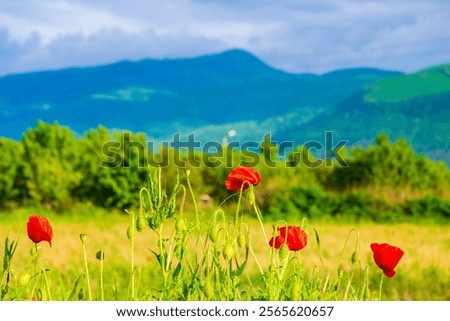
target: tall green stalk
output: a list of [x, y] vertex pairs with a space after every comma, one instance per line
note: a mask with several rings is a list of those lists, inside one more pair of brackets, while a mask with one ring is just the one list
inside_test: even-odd
[[[192, 187], [190, 181], [189, 176], [190, 178], [190, 170], [186, 170], [186, 175], [188, 188], [191, 195], [194, 206], [196, 217], [196, 222], [198, 231], [200, 228], [199, 212], [198, 210], [197, 201]], [[183, 202], [184, 204], [184, 199]]]
[[255, 211], [257, 215], [258, 220], [260, 224], [261, 229], [263, 234], [266, 246], [269, 246], [269, 241], [264, 227], [262, 215], [256, 203], [253, 203], [253, 206]]
[[89, 273], [87, 256], [86, 243], [87, 235], [85, 234], [80, 234], [80, 239], [82, 243], [83, 249], [84, 262], [85, 266], [86, 279], [88, 290], [88, 296], [90, 301], [92, 301], [92, 294], [91, 290], [90, 277]]
[[379, 290], [378, 301], [381, 301], [382, 297], [382, 290], [384, 275], [385, 274], [381, 273], [381, 277], [379, 286]]
[[96, 257], [99, 261], [100, 259], [100, 287], [101, 301], [104, 301], [104, 281], [103, 277], [104, 263], [103, 264], [104, 258], [104, 252], [103, 250], [99, 250], [96, 254]]
[[135, 237], [135, 230], [136, 228], [135, 215], [133, 211], [129, 212], [127, 210], [127, 213], [129, 213], [130, 219], [130, 224], [127, 231], [127, 236], [130, 242], [130, 299], [133, 300], [135, 299], [135, 275], [134, 277], [135, 271], [134, 257]]
[[34, 283], [30, 296], [30, 300], [33, 300], [34, 292], [37, 286], [38, 277], [37, 276], [37, 263], [39, 254], [38, 247], [37, 243], [34, 243], [30, 252], [33, 258], [33, 273]]
[[50, 288], [49, 283], [47, 276], [47, 274], [45, 268], [42, 268], [42, 272], [41, 272], [44, 278], [45, 283], [47, 291], [47, 296], [48, 294], [49, 301], [52, 301], [52, 297]]

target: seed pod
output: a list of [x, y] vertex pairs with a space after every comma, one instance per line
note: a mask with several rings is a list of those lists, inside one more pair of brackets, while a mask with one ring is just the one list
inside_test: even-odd
[[231, 244], [226, 244], [223, 250], [223, 256], [227, 262], [231, 260], [234, 254], [233, 247], [232, 248]]
[[138, 232], [142, 232], [148, 224], [147, 221], [144, 216], [139, 216], [139, 217], [136, 222], [136, 228]]

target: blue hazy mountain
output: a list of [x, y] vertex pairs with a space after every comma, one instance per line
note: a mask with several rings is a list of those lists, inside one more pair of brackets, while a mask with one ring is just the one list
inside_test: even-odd
[[147, 59], [139, 61], [124, 61], [108, 65], [8, 75], [0, 78], [0, 135], [19, 140], [29, 126], [35, 126], [38, 119], [48, 122], [56, 121], [69, 127], [79, 134], [100, 124], [110, 129], [125, 129], [137, 132], [143, 132], [155, 139], [167, 139], [176, 133], [187, 134], [193, 132], [202, 140], [219, 140], [233, 128], [236, 132], [236, 139], [261, 139], [265, 133], [284, 132], [283, 137], [293, 127], [297, 132], [299, 127], [379, 80], [400, 75], [402, 73], [367, 68], [340, 70], [321, 75], [309, 74], [293, 74], [272, 68], [251, 54], [241, 50], [231, 50], [222, 53], [186, 59]]
[[339, 70], [324, 74], [293, 74], [272, 68], [251, 54], [241, 50], [231, 50], [222, 53], [192, 58], [131, 61], [124, 61], [106, 65], [0, 76], [0, 135], [18, 140], [29, 127], [36, 125], [39, 120], [67, 125], [79, 135], [101, 124], [107, 128], [143, 132], [156, 141], [169, 140], [177, 133], [186, 138], [188, 134], [195, 133], [197, 139], [203, 142], [210, 140], [221, 141], [232, 129], [236, 134], [232, 139], [261, 141], [264, 135], [270, 132], [276, 141], [291, 141], [298, 145], [310, 140], [323, 141], [325, 131], [332, 131], [334, 139], [348, 140], [350, 145], [366, 145], [372, 143], [379, 132], [387, 133], [391, 139], [406, 138], [417, 151], [434, 159], [441, 159], [450, 164], [449, 140], [450, 132], [450, 64], [433, 67], [411, 74], [367, 68], [359, 68]]

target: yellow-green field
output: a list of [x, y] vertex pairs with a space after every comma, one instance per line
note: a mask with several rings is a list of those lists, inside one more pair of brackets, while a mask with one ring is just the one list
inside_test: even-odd
[[[374, 294], [377, 290], [380, 271], [373, 261], [370, 246], [372, 242], [393, 244], [403, 249], [405, 253], [396, 269], [397, 276], [384, 280], [383, 300], [450, 300], [450, 226], [435, 225], [401, 224], [384, 225], [369, 223], [351, 224], [309, 221], [307, 229], [309, 234], [307, 246], [297, 254], [301, 261], [303, 272], [307, 277], [318, 277], [326, 280], [327, 275], [333, 276], [341, 268], [346, 271], [351, 271], [356, 283], [367, 266], [370, 275], [369, 284]], [[98, 250], [103, 250], [105, 254], [104, 267], [104, 281], [107, 298], [111, 300], [120, 300], [127, 296], [129, 277], [131, 248], [126, 233], [129, 222], [128, 214], [112, 213], [92, 208], [83, 210], [83, 215], [60, 215], [42, 212], [37, 214], [48, 216], [55, 232], [52, 247], [43, 242], [39, 244], [40, 257], [38, 265], [48, 269], [47, 275], [52, 292], [52, 300], [61, 300], [65, 298], [63, 294], [69, 291], [77, 276], [85, 273], [84, 258], [79, 234], [87, 234], [87, 257], [94, 296], [98, 299], [100, 262], [95, 256]], [[30, 253], [33, 243], [27, 238], [26, 225], [27, 217], [35, 212], [23, 209], [0, 214], [0, 239], [18, 240], [18, 247], [11, 263], [12, 277], [16, 280], [33, 269], [33, 261]], [[140, 291], [160, 285], [161, 277], [158, 263], [152, 251], [158, 252], [156, 234], [148, 228], [141, 233], [137, 233], [134, 244], [134, 265], [138, 267], [136, 277]], [[243, 222], [249, 229], [249, 243], [255, 254], [248, 259], [247, 271], [252, 279], [257, 277], [259, 269], [256, 260], [263, 269], [267, 268], [268, 248], [264, 240], [258, 220], [251, 217], [244, 217]], [[357, 233], [353, 229], [359, 232], [358, 252], [359, 262], [352, 266], [350, 258], [355, 249]], [[265, 219], [266, 234], [270, 236], [274, 222]], [[169, 238], [174, 226], [169, 224], [164, 236]], [[191, 242], [190, 248], [202, 252], [202, 247]], [[320, 239], [320, 249], [317, 243], [314, 230], [318, 232]], [[288, 224], [302, 224], [300, 217], [297, 221], [289, 220]], [[204, 213], [201, 218], [207, 222], [210, 214]], [[343, 247], [348, 236], [348, 244]]]

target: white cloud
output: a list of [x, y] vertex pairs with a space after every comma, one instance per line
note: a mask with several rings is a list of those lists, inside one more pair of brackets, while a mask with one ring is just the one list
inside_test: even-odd
[[25, 0], [0, 2], [0, 54], [3, 60], [0, 64], [0, 75], [9, 72], [105, 63], [123, 59], [158, 58], [166, 56], [190, 56], [215, 52], [238, 46], [252, 52], [274, 67], [297, 72], [322, 72], [339, 68], [366, 66], [412, 71], [432, 64], [450, 61], [450, 3], [439, 0], [348, 0], [298, 1], [244, 0], [240, 1], [196, 0], [147, 1], [143, 0], [118, 1], [104, 0]]
[[145, 23], [137, 19], [124, 17], [110, 12], [97, 9], [78, 2], [63, 0], [51, 1], [47, 0], [41, 1], [26, 0], [21, 2], [15, 2], [21, 8], [15, 7], [9, 12], [0, 12], [0, 20], [2, 25], [7, 28], [12, 39], [17, 40], [21, 42], [26, 41], [31, 34], [38, 33], [44, 45], [48, 44], [63, 35], [74, 34], [81, 34], [85, 36], [89, 36], [102, 30], [107, 29], [119, 29], [125, 32], [136, 33], [144, 31], [146, 27]]

